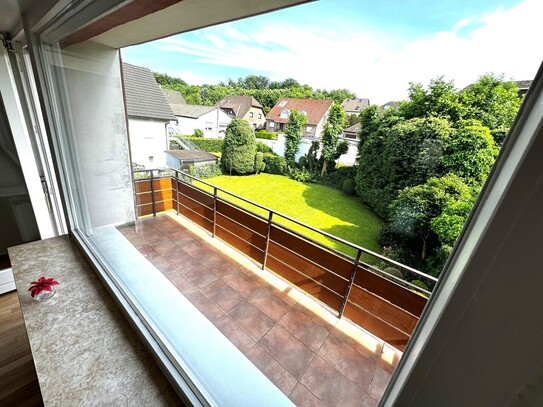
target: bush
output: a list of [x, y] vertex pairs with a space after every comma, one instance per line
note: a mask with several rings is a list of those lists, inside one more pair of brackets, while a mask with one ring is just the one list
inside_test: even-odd
[[256, 142], [256, 150], [257, 152], [266, 153], [273, 153], [273, 151], [270, 147], [265, 144], [261, 142]]
[[338, 189], [343, 190], [343, 185], [347, 179], [352, 179], [354, 182], [355, 172], [354, 167], [339, 167], [334, 171], [328, 172], [321, 177], [320, 182], [325, 185]]
[[258, 139], [263, 139], [276, 140], [278, 136], [277, 137], [277, 133], [272, 133], [265, 130], [260, 130], [256, 132], [255, 133], [255, 137]]
[[398, 269], [394, 267], [388, 267], [383, 270], [383, 271], [388, 274], [398, 278], [401, 279], [403, 279], [403, 273]]
[[190, 169], [189, 172], [192, 176], [203, 179], [206, 178], [211, 178], [217, 176], [222, 175], [222, 170], [219, 164], [210, 164], [201, 166], [190, 165]]
[[287, 171], [287, 166], [285, 158], [281, 156], [271, 153], [264, 153], [263, 156], [263, 161], [265, 165], [264, 172], [272, 174], [285, 175]]
[[217, 138], [206, 138], [190, 137], [186, 138], [193, 143], [198, 148], [203, 151], [212, 152], [222, 152], [223, 139]]
[[312, 180], [313, 176], [313, 174], [308, 171], [308, 170], [304, 168], [300, 169], [296, 168], [292, 168], [290, 172], [290, 177], [296, 181], [303, 182], [307, 182]]
[[257, 174], [261, 172], [265, 169], [266, 165], [263, 160], [263, 153], [261, 152], [257, 152], [255, 156], [255, 173]]
[[427, 285], [423, 282], [420, 280], [412, 280], [411, 283], [412, 284], [418, 287], [428, 291], [429, 289]]
[[199, 138], [203, 138], [204, 137], [204, 133], [203, 130], [199, 129], [195, 129], [194, 132], [193, 137]]
[[234, 119], [227, 127], [222, 147], [221, 163], [222, 167], [226, 173], [233, 173], [242, 175], [252, 173], [254, 173], [255, 158], [256, 150], [256, 140], [254, 135], [254, 131], [246, 121], [241, 119]]
[[355, 195], [355, 182], [353, 179], [347, 178], [349, 179], [345, 179], [342, 186], [342, 190], [346, 195], [351, 196]]

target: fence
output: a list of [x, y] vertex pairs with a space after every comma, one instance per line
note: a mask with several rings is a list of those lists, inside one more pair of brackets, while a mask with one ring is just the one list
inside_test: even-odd
[[[138, 216], [155, 213], [162, 210], [172, 209], [226, 242], [267, 269], [277, 274], [311, 295], [338, 313], [338, 317], [346, 317], [397, 348], [403, 350], [427, 301], [426, 295], [430, 293], [396, 276], [387, 274], [374, 264], [381, 262], [385, 266], [392, 266], [429, 283], [434, 283], [437, 279], [378, 254], [302, 223], [287, 216], [264, 207], [178, 171], [173, 171], [172, 176], [158, 178], [152, 175], [144, 180], [135, 180], [136, 204]], [[316, 233], [349, 248], [357, 254], [353, 257], [307, 236]], [[294, 225], [306, 229], [307, 233], [292, 229]]]

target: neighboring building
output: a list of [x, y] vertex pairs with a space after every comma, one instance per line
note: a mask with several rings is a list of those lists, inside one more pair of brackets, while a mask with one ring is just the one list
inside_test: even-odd
[[195, 129], [201, 129], [204, 133], [204, 137], [211, 138], [223, 137], [227, 126], [231, 122], [232, 118], [222, 110], [215, 106], [183, 105], [171, 105], [175, 116], [177, 120], [178, 126], [182, 134], [190, 135], [194, 133]]
[[280, 100], [271, 110], [266, 117], [266, 129], [270, 132], [284, 132], [291, 111], [294, 110], [300, 111], [305, 114], [307, 118], [307, 122], [303, 132], [303, 137], [311, 137], [320, 138], [322, 130], [327, 118], [327, 113], [333, 104], [333, 100], [294, 99], [285, 98]]
[[257, 130], [265, 128], [266, 122], [266, 115], [262, 105], [253, 97], [249, 96], [230, 96], [218, 102], [217, 106], [226, 113], [232, 117], [244, 119], [250, 124], [253, 129]]
[[391, 108], [399, 108], [399, 103], [395, 101], [390, 101], [380, 106], [382, 110], [387, 110]]
[[171, 105], [185, 105], [186, 103], [181, 93], [178, 91], [162, 88], [161, 89], [165, 97], [168, 104]]
[[523, 80], [521, 81], [515, 81], [515, 83], [519, 89], [519, 96], [524, 96], [528, 91], [533, 81], [531, 80]]
[[361, 128], [361, 125], [362, 124], [358, 123], [354, 125], [344, 129], [342, 135], [344, 138], [357, 140], [358, 138], [358, 134]]
[[370, 106], [370, 101], [366, 98], [356, 98], [354, 99], [345, 99], [341, 104], [347, 115], [357, 115], [364, 109]]
[[168, 167], [180, 170], [188, 169], [190, 165], [201, 166], [211, 164], [216, 164], [218, 161], [218, 157], [210, 153], [205, 151], [195, 150], [166, 150], [167, 156], [167, 161]]
[[166, 126], [171, 120], [175, 120], [175, 116], [169, 106], [164, 95], [150, 70], [146, 68], [133, 65], [123, 62], [123, 76], [128, 120], [129, 138], [132, 163], [140, 165], [146, 168], [161, 168], [166, 166], [166, 157], [164, 151], [168, 149], [168, 141]]

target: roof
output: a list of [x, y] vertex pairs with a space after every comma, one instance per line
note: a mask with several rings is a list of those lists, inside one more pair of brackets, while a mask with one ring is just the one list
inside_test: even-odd
[[369, 99], [365, 98], [356, 98], [354, 99], [345, 99], [341, 104], [341, 105], [344, 109], [347, 112], [358, 112], [370, 106], [370, 102]]
[[531, 85], [533, 81], [531, 80], [523, 80], [519, 81], [515, 81], [515, 83], [519, 89], [528, 89]]
[[288, 122], [288, 117], [280, 117], [281, 112], [286, 109], [290, 110], [305, 111], [307, 114], [307, 123], [310, 124], [317, 125], [327, 113], [334, 102], [333, 100], [296, 99], [284, 98], [286, 99], [280, 99], [270, 111], [266, 117], [267, 120], [272, 120], [279, 123], [283, 122], [284, 123]]
[[161, 89], [165, 97], [168, 104], [186, 104], [186, 102], [183, 97], [181, 93], [178, 91], [163, 88]]
[[148, 68], [122, 63], [124, 86], [128, 116], [144, 118], [171, 120], [176, 119], [152, 73]]
[[358, 123], [354, 125], [346, 128], [343, 131], [343, 132], [348, 133], [358, 133], [361, 129], [361, 125], [362, 124]]
[[399, 108], [400, 104], [398, 102], [394, 101], [390, 101], [382, 105], [381, 106], [382, 109], [387, 109], [393, 107], [395, 108]]
[[188, 105], [186, 104], [172, 104], [171, 107], [175, 115], [185, 117], [192, 118], [196, 119], [203, 115], [212, 111], [216, 110], [215, 106]]
[[211, 160], [217, 161], [218, 157], [208, 152], [199, 150], [167, 150], [166, 153], [171, 155], [176, 158], [184, 162], [198, 162], [213, 161]]
[[228, 96], [217, 103], [218, 107], [226, 109], [231, 109], [234, 113], [235, 117], [243, 118], [250, 109], [252, 107], [263, 109], [263, 107], [254, 97], [250, 96]]

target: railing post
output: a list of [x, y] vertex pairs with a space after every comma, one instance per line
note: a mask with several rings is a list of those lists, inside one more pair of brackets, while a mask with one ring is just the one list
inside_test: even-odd
[[269, 243], [271, 234], [272, 222], [273, 212], [269, 211], [268, 223], [266, 241], [265, 247], [264, 258], [262, 264], [262, 269], [263, 271], [266, 267], [267, 259], [268, 255]]
[[347, 288], [345, 294], [343, 298], [338, 317], [341, 318], [343, 315], [352, 287], [353, 284], [355, 279], [359, 264], [362, 253], [362, 249], [358, 249], [357, 255], [353, 265], [353, 267]]
[[173, 170], [175, 171], [175, 181], [174, 179], [175, 184], [176, 202], [176, 214], [179, 215], [179, 181], [178, 176], [179, 174], [177, 170]]
[[152, 204], [152, 208], [153, 216], [156, 216], [156, 207], [155, 203], [154, 186], [154, 171], [152, 170], [151, 169], [150, 174], [151, 190]]
[[213, 224], [212, 237], [215, 238], [216, 231], [217, 211], [217, 187], [214, 187], [214, 191], [213, 210]]

